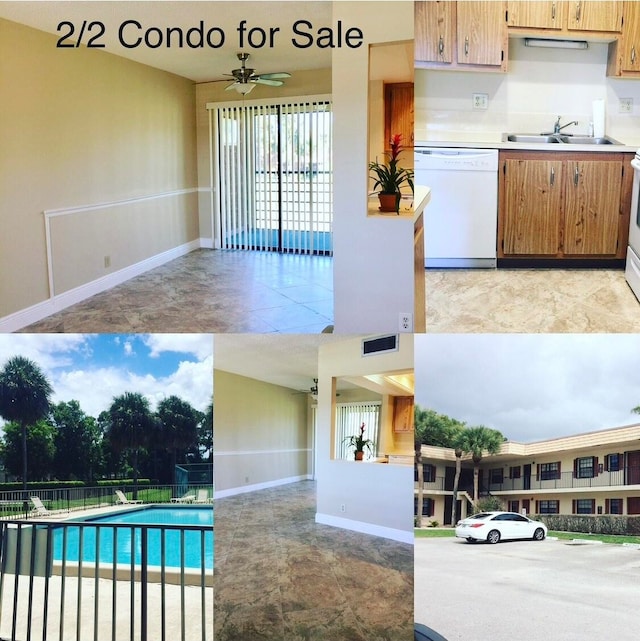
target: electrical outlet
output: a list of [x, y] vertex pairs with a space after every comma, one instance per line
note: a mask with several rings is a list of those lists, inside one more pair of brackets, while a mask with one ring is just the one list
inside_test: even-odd
[[488, 107], [488, 94], [484, 93], [473, 93], [472, 96], [472, 105], [474, 110], [486, 110]]
[[341, 504], [341, 512], [345, 512], [346, 511], [346, 507], [345, 504]]
[[632, 113], [633, 109], [633, 98], [621, 98], [619, 101], [619, 113]]
[[413, 322], [412, 313], [404, 312], [399, 313], [399, 330], [402, 332], [413, 332]]
[[105, 256], [104, 257], [104, 266], [105, 268], [109, 268], [111, 265], [111, 259], [109, 255]]

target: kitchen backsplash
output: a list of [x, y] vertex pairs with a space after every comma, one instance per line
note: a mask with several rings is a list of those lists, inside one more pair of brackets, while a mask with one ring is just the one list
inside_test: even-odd
[[[562, 115], [562, 123], [577, 120], [579, 124], [565, 129], [569, 133], [588, 134], [594, 100], [606, 99], [606, 134], [628, 145], [640, 146], [640, 80], [606, 78], [607, 44], [590, 43], [587, 50], [532, 48], [524, 47], [524, 39], [512, 38], [510, 42], [508, 74], [420, 70], [415, 72], [415, 141], [456, 139], [474, 141], [485, 139], [498, 140], [503, 132], [539, 133], [552, 130], [558, 115]], [[472, 93], [488, 94], [488, 109], [473, 110]], [[619, 103], [622, 98], [633, 98], [632, 113], [619, 113]]]

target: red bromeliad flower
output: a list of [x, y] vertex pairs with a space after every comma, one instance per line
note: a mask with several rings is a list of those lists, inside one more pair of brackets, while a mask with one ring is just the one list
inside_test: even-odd
[[390, 142], [391, 156], [390, 160], [396, 160], [400, 154], [401, 148], [401, 144], [402, 134], [394, 134]]

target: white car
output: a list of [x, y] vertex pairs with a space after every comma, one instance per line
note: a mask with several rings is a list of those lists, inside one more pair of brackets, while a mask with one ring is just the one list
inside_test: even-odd
[[495, 512], [481, 512], [458, 522], [455, 531], [456, 537], [463, 538], [469, 542], [484, 541], [494, 544], [502, 540], [524, 539], [543, 540], [547, 534], [547, 528], [544, 523], [530, 519], [523, 515], [513, 512], [493, 511]]

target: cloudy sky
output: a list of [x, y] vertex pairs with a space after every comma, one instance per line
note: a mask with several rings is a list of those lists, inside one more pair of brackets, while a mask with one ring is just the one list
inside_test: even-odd
[[0, 370], [10, 357], [19, 355], [29, 358], [39, 365], [53, 387], [53, 402], [77, 400], [86, 414], [96, 417], [102, 411], [108, 409], [114, 397], [126, 392], [140, 392], [148, 398], [152, 409], [166, 396], [176, 395], [203, 412], [211, 401], [213, 382], [213, 341], [211, 335], [171, 334], [144, 335], [0, 334]]
[[415, 336], [416, 403], [472, 425], [485, 425], [499, 430], [510, 440], [527, 442], [638, 423], [640, 416], [632, 413], [631, 408], [640, 405], [640, 335], [593, 334], [589, 335], [544, 335], [496, 334], [434, 335]]

